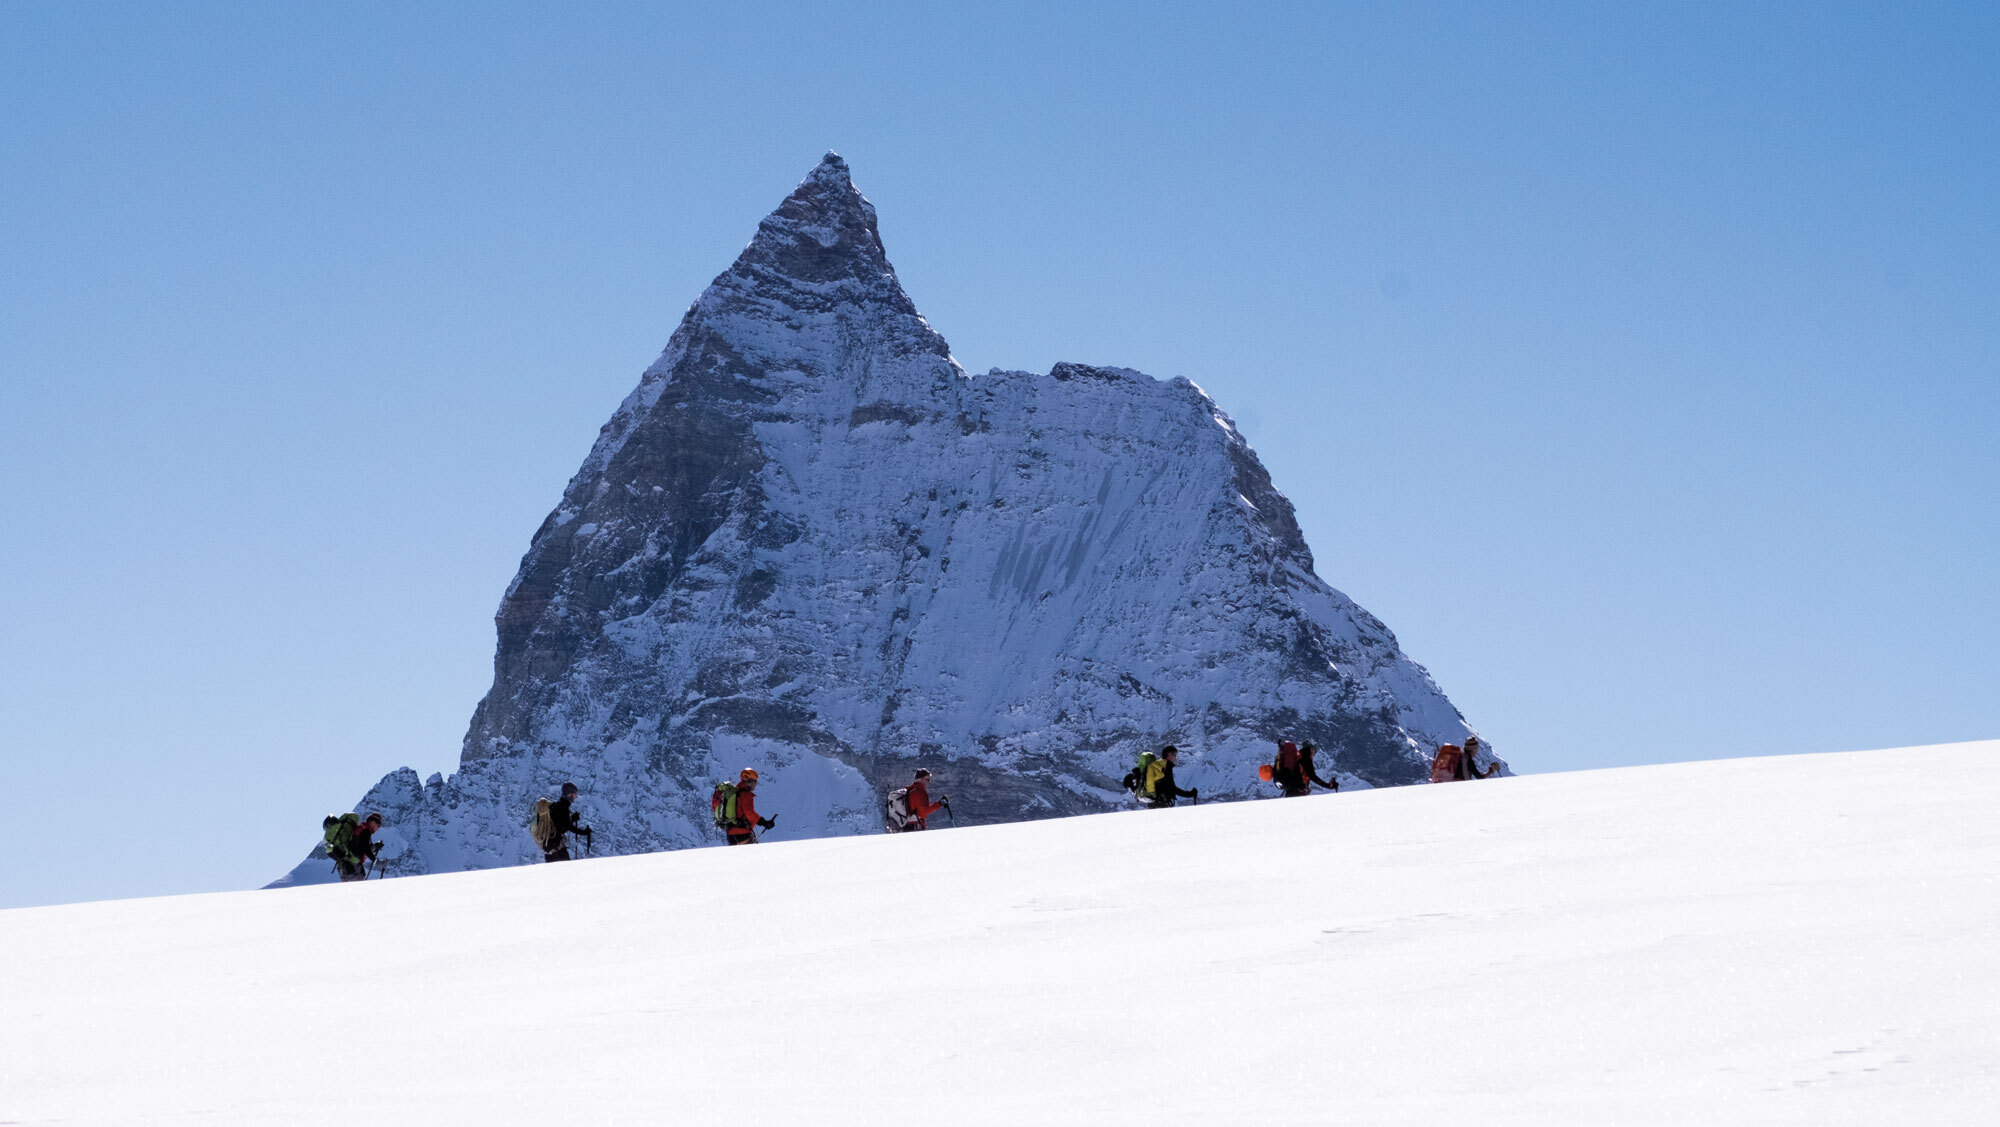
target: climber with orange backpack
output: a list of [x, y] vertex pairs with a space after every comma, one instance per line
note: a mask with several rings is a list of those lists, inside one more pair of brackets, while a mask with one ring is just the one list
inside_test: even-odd
[[1468, 736], [1464, 745], [1464, 769], [1467, 778], [1492, 778], [1498, 774], [1501, 764], [1495, 759], [1483, 772], [1478, 769], [1476, 762], [1476, 754], [1482, 744], [1477, 736]]
[[724, 831], [726, 845], [753, 843], [757, 840], [755, 828], [772, 829], [775, 824], [775, 817], [759, 817], [755, 809], [754, 794], [759, 775], [755, 769], [746, 767], [740, 772], [737, 782], [718, 784], [712, 796], [712, 815], [715, 825]]
[[1500, 765], [1496, 762], [1491, 764], [1483, 772], [1477, 767], [1474, 756], [1479, 747], [1478, 737], [1469, 735], [1462, 750], [1457, 744], [1442, 744], [1433, 760], [1429, 781], [1433, 783], [1489, 778], [1497, 774]]
[[1285, 797], [1306, 796], [1310, 791], [1311, 777], [1306, 758], [1293, 741], [1280, 741], [1278, 754], [1271, 765], [1270, 781], [1277, 783]]

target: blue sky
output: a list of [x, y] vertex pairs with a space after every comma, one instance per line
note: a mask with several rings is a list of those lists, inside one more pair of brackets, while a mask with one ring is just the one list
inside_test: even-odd
[[688, 303], [827, 148], [849, 158], [908, 291], [972, 371], [1084, 360], [1194, 378], [1234, 414], [1297, 509], [1324, 576], [1384, 619], [1474, 723], [1526, 772], [2000, 736], [2000, 453], [2000, 9], [1925, 5], [874, 6], [74, 5], [0, 5], [0, 610], [0, 777], [17, 810], [0, 906], [249, 886], [281, 874], [313, 840], [318, 822], [395, 766], [447, 771], [491, 671], [493, 610], [534, 528]]

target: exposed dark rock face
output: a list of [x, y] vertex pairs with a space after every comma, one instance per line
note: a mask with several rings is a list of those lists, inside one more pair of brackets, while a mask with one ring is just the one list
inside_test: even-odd
[[[1347, 784], [1392, 785], [1421, 780], [1434, 745], [1468, 734], [1457, 712], [1381, 623], [1319, 579], [1291, 507], [1228, 418], [1191, 382], [1067, 362], [1045, 375], [999, 371], [969, 378], [902, 290], [884, 254], [873, 209], [830, 153], [687, 312], [662, 355], [614, 415], [534, 539], [500, 605], [494, 685], [475, 710], [456, 774], [419, 784], [407, 769], [388, 776], [367, 799], [391, 815], [391, 872], [413, 873], [522, 863], [536, 856], [525, 827], [533, 798], [572, 778], [582, 786], [599, 853], [679, 848], [716, 841], [706, 810], [713, 783], [749, 764], [765, 774], [759, 807], [781, 814], [779, 837], [878, 830], [880, 795], [919, 762], [933, 766], [962, 823], [1088, 813], [1124, 802], [1117, 781], [1139, 750], [1172, 741], [1187, 750], [1180, 778], [1216, 798], [1260, 793], [1253, 771], [1278, 737], [1317, 741]], [[315, 879], [311, 859], [286, 879]]]

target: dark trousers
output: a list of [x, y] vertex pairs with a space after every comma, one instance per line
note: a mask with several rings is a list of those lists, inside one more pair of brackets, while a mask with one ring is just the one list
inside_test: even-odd
[[366, 862], [351, 862], [339, 859], [335, 859], [336, 866], [340, 881], [345, 882], [366, 880], [367, 876]]
[[565, 842], [553, 850], [545, 851], [544, 862], [568, 861], [572, 859], [569, 850], [568, 843]]

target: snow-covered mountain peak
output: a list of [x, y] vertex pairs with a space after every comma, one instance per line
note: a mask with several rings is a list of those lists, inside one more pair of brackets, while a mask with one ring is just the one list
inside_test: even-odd
[[828, 151], [818, 164], [810, 171], [778, 209], [791, 217], [833, 223], [851, 214], [862, 214], [871, 226], [876, 216], [872, 206], [854, 187], [849, 166], [836, 152]]
[[889, 288], [908, 305], [895, 280], [881, 241], [874, 207], [853, 185], [847, 165], [837, 154], [829, 153], [759, 225], [757, 233], [725, 278], [735, 276], [746, 282], [770, 282], [777, 279], [830, 296], [859, 300], [885, 296]]
[[797, 386], [842, 386], [833, 396], [866, 394], [871, 400], [928, 400], [946, 394], [963, 375], [943, 338], [934, 331], [902, 288], [884, 250], [873, 205], [853, 186], [846, 163], [831, 151], [761, 223], [739, 258], [703, 292], [628, 406], [653, 407], [659, 382], [696, 381], [713, 401], [767, 400]]

